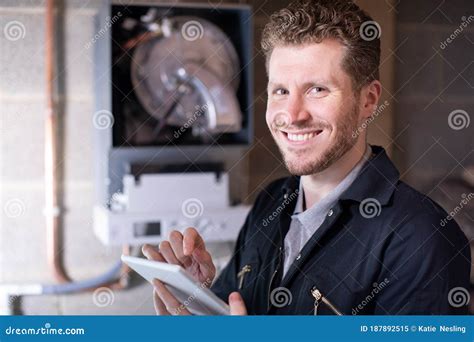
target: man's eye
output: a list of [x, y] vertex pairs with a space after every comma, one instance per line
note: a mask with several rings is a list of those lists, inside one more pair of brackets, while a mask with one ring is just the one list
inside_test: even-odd
[[274, 90], [274, 94], [279, 95], [284, 95], [288, 94], [288, 91], [287, 90], [282, 88], [277, 88], [279, 89]]
[[321, 87], [314, 87], [310, 89], [310, 94], [319, 94], [326, 90], [325, 88]]

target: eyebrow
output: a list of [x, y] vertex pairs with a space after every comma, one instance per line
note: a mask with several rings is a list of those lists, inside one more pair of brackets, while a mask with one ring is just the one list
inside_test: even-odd
[[[315, 79], [317, 80], [310, 81], [303, 83], [302, 88], [305, 89], [314, 86], [323, 85], [332, 86], [336, 84], [326, 79]], [[269, 81], [268, 84], [267, 89], [270, 88], [283, 88], [285, 87], [282, 82], [277, 82]]]

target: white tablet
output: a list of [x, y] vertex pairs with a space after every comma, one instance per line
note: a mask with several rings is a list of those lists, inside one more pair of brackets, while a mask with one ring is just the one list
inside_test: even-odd
[[122, 255], [121, 259], [134, 270], [144, 278], [150, 282], [155, 278], [160, 280], [166, 284], [171, 293], [192, 313], [196, 315], [228, 315], [230, 312], [228, 305], [213, 293], [211, 290], [195, 281], [181, 266], [129, 256]]

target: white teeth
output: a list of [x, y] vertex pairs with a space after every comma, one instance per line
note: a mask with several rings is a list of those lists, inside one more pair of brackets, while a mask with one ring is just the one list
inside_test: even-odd
[[289, 140], [292, 141], [304, 141], [308, 140], [312, 138], [316, 135], [315, 132], [310, 132], [312, 133], [300, 134], [294, 134], [288, 133], [287, 135]]

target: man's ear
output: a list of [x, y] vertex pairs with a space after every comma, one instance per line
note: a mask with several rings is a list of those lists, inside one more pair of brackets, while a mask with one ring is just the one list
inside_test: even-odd
[[373, 80], [372, 82], [362, 88], [361, 92], [360, 101], [360, 114], [362, 121], [372, 116], [376, 109], [381, 96], [382, 88], [381, 82], [377, 80]]

